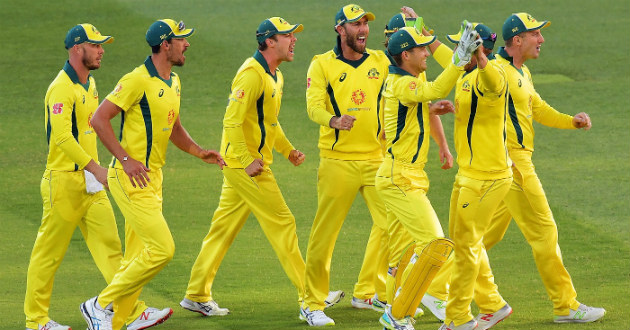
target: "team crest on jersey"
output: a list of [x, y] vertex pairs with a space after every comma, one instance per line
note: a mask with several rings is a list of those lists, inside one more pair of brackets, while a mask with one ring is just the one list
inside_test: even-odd
[[175, 115], [175, 113], [173, 109], [172, 108], [169, 112], [167, 118], [169, 126], [170, 125], [173, 123]]
[[415, 81], [411, 81], [413, 82], [410, 82], [408, 88], [409, 86], [409, 89], [413, 91], [414, 90], [417, 88], [417, 85]]
[[352, 94], [352, 100], [355, 104], [359, 105], [363, 103], [365, 101], [366, 97], [366, 95], [364, 91], [360, 89], [359, 90], [355, 90]]
[[466, 80], [462, 85], [462, 90], [466, 92], [470, 92], [471, 88], [470, 90], [470, 85], [469, 81]]
[[234, 94], [237, 99], [241, 99], [244, 98], [245, 94], [245, 91], [241, 89], [239, 90], [237, 90]]
[[379, 79], [380, 75], [376, 68], [371, 68], [368, 72], [367, 76], [369, 80], [370, 79]]
[[61, 114], [63, 110], [63, 103], [57, 103], [53, 105], [53, 109], [52, 113], [55, 114]]
[[95, 89], [94, 88], [93, 96], [96, 100], [98, 97], [98, 91]]

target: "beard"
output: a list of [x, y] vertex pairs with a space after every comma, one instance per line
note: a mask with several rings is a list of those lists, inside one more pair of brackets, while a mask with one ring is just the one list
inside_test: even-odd
[[100, 68], [100, 62], [99, 64], [97, 60], [91, 61], [86, 57], [85, 56], [82, 58], [82, 62], [85, 67], [89, 70], [95, 70], [99, 68]]
[[358, 36], [359, 35], [355, 35], [351, 37], [347, 36], [349, 37], [346, 40], [346, 45], [351, 48], [351, 49], [357, 53], [361, 54], [365, 52], [366, 46], [365, 44], [361, 45], [357, 44]]

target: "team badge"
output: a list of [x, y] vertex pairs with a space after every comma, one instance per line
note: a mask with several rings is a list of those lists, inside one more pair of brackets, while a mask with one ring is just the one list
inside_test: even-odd
[[245, 91], [241, 89], [242, 90], [237, 90], [234, 94], [237, 99], [241, 99], [244, 98], [245, 94]]
[[179, 98], [180, 96], [180, 89], [178, 85], [176, 88], [176, 93]]
[[98, 91], [95, 89], [94, 88], [93, 96], [96, 100], [98, 97]]
[[414, 90], [417, 88], [417, 85], [415, 81], [413, 81], [409, 83], [409, 89], [413, 91]]
[[123, 88], [122, 84], [119, 83], [116, 87], [112, 92], [112, 94], [118, 94]]
[[162, 97], [164, 93], [164, 89], [160, 89], [158, 96], [161, 97]]
[[470, 85], [469, 81], [466, 80], [462, 85], [462, 90], [466, 92], [470, 92]]
[[173, 109], [172, 108], [169, 112], [167, 118], [169, 126], [170, 125], [172, 124], [174, 120], [175, 114]]
[[63, 103], [57, 103], [53, 105], [53, 109], [52, 113], [55, 114], [61, 114], [63, 110]]
[[369, 80], [370, 79], [379, 79], [380, 75], [376, 68], [371, 68], [368, 72], [367, 76]]
[[352, 100], [355, 104], [359, 105], [363, 103], [365, 101], [366, 95], [364, 91], [360, 89], [359, 90], [355, 90], [352, 94]]

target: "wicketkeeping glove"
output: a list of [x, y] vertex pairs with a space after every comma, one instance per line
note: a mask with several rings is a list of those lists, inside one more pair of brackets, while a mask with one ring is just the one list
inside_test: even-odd
[[461, 33], [461, 37], [459, 41], [458, 45], [453, 55], [452, 61], [457, 67], [462, 67], [469, 63], [471, 59], [472, 53], [481, 45], [483, 41], [478, 38], [478, 33], [473, 28], [472, 24], [465, 20], [462, 22]]

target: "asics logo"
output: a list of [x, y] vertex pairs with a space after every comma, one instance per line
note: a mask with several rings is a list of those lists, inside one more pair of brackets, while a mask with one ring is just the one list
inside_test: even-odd
[[469, 203], [464, 203], [462, 206], [462, 208], [465, 208], [469, 206]]
[[345, 72], [343, 73], [342, 74], [339, 79], [339, 82], [343, 82], [346, 78], [347, 74]]

